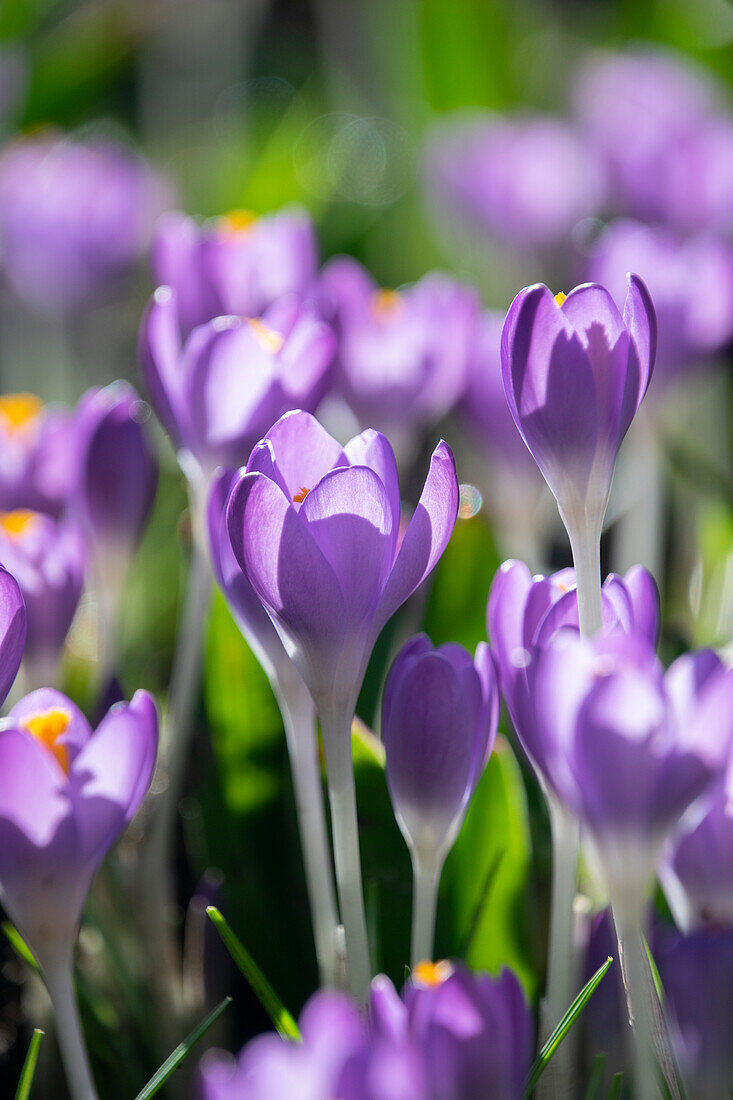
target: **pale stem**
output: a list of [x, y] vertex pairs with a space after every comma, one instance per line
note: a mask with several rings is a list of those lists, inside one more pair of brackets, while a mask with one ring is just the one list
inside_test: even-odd
[[361, 1003], [366, 1002], [371, 974], [361, 870], [354, 776], [351, 752], [351, 726], [352, 714], [333, 711], [327, 715], [321, 715], [327, 770], [337, 888], [346, 941], [350, 990]]
[[336, 905], [332, 865], [326, 822], [315, 725], [315, 712], [309, 693], [302, 683], [285, 686], [275, 678], [273, 684], [279, 702], [284, 724], [292, 774], [295, 801], [314, 936], [315, 946], [321, 985], [330, 986], [337, 984], [337, 928], [339, 921]]
[[592, 525], [579, 525], [575, 528], [566, 524], [571, 545], [576, 581], [580, 632], [583, 637], [590, 638], [602, 631], [602, 606], [600, 550], [600, 531]]
[[422, 855], [412, 851], [413, 879], [413, 899], [411, 945], [411, 967], [416, 967], [421, 961], [433, 961], [436, 917], [439, 885], [443, 862], [441, 856], [431, 853]]
[[66, 958], [57, 965], [44, 968], [44, 977], [53, 1005], [57, 1037], [69, 1089], [72, 1100], [99, 1100], [92, 1076], [79, 1018], [72, 977], [71, 958]]
[[617, 935], [620, 965], [626, 993], [630, 1029], [631, 1049], [630, 1054], [634, 1069], [634, 1100], [658, 1100], [660, 1094], [657, 1079], [653, 1040], [654, 1026], [653, 1021], [658, 1009], [661, 1020], [661, 1013], [644, 942], [643, 929], [643, 907], [619, 903], [611, 894], [612, 908]]

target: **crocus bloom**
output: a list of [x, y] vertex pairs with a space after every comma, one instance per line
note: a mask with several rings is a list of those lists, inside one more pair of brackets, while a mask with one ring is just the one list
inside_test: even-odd
[[480, 303], [474, 290], [440, 273], [429, 273], [412, 286], [399, 290], [381, 289], [357, 261], [340, 256], [325, 265], [320, 277], [318, 294], [325, 314], [332, 317], [339, 334], [338, 379], [340, 390], [361, 423], [405, 430], [434, 424], [451, 409], [461, 397], [467, 383], [470, 351]]
[[[598, 240], [589, 262], [590, 277], [607, 287], [620, 308], [626, 292], [626, 272], [630, 266], [643, 278], [653, 299], [658, 323], [658, 340], [656, 378], [667, 381], [685, 368], [696, 368], [727, 345], [733, 336], [733, 252], [723, 240], [706, 234], [683, 237], [673, 230], [650, 226], [628, 220], [619, 220], [610, 224]], [[695, 278], [690, 280], [690, 271], [695, 271]]]
[[245, 211], [236, 211], [201, 225], [181, 213], [168, 213], [158, 222], [152, 251], [152, 265], [156, 284], [169, 286], [176, 291], [180, 326], [184, 336], [197, 326], [223, 315], [260, 317], [283, 295], [304, 294], [315, 277], [318, 263], [318, 248], [313, 225], [306, 212], [296, 207], [260, 217]]
[[76, 474], [73, 417], [69, 410], [45, 405], [35, 394], [21, 393], [0, 396], [0, 508], [5, 511], [27, 508], [59, 516], [64, 509]]
[[602, 180], [593, 156], [571, 125], [552, 117], [530, 116], [507, 119], [488, 115], [459, 116], [440, 126], [429, 143], [426, 160], [429, 188], [438, 207], [455, 213], [469, 225], [520, 247], [548, 247], [565, 240], [578, 220], [594, 215], [602, 194]]
[[581, 533], [589, 539], [599, 539], [619, 447], [649, 385], [656, 349], [656, 319], [646, 287], [636, 275], [628, 275], [628, 288], [622, 316], [608, 291], [596, 284], [585, 284], [556, 297], [541, 283], [524, 289], [516, 296], [509, 310], [502, 336], [502, 367], [505, 392], [514, 420], [556, 499], [572, 543]]
[[84, 543], [77, 528], [66, 521], [58, 522], [43, 514], [26, 510], [0, 512], [0, 561], [13, 575], [20, 585], [27, 611], [27, 636], [24, 654], [24, 667], [31, 683], [37, 684], [47, 678], [53, 680], [59, 656], [76, 611], [83, 587], [86, 557]]
[[431, 571], [445, 548], [457, 517], [458, 487], [452, 453], [443, 441], [435, 449], [422, 496], [399, 546], [400, 496], [395, 458], [386, 437], [369, 429], [342, 447], [307, 412], [297, 411], [283, 415], [253, 450], [245, 470], [232, 491], [228, 511], [228, 529], [235, 556], [271, 616], [286, 647], [307, 682], [319, 711], [328, 713], [335, 699], [352, 713], [372, 646], [383, 625]]
[[162, 286], [154, 294], [141, 325], [140, 356], [143, 374], [153, 406], [181, 456], [187, 473], [192, 461], [207, 481], [217, 465], [235, 467], [244, 463], [254, 444], [280, 415], [297, 405], [314, 408], [323, 394], [327, 371], [335, 349], [335, 338], [330, 328], [296, 298], [281, 300], [261, 318], [220, 317], [195, 329], [183, 344], [180, 336], [176, 291]]
[[27, 619], [24, 601], [18, 583], [10, 573], [0, 566], [0, 704], [4, 702], [16, 677], [21, 662], [26, 636], [26, 627]]
[[79, 308], [126, 274], [148, 245], [155, 220], [165, 203], [165, 188], [149, 167], [128, 149], [108, 141], [81, 141], [50, 133], [22, 138], [8, 145], [0, 159], [0, 230], [3, 268], [17, 293], [33, 307], [44, 312], [63, 312]]
[[700, 929], [691, 935], [679, 935], [668, 930], [658, 936], [655, 954], [664, 991], [673, 1047], [689, 1094], [697, 1100], [717, 1100], [730, 1095], [733, 1090], [733, 1056], [730, 1039], [730, 1023], [733, 1018], [733, 927]]

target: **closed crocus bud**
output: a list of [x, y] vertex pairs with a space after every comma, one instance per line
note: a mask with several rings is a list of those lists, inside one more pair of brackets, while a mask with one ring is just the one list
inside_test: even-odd
[[0, 232], [3, 242], [3, 267], [15, 291], [32, 307], [43, 312], [56, 313], [79, 309], [115, 284], [147, 249], [155, 220], [166, 203], [166, 188], [146, 164], [125, 147], [108, 141], [80, 141], [53, 133], [21, 138], [7, 146], [0, 160]]
[[414, 875], [412, 964], [432, 957], [438, 884], [444, 861], [458, 834], [472, 796], [496, 738], [500, 703], [497, 679], [489, 646], [481, 643], [474, 658], [461, 646], [450, 644], [434, 649], [428, 637], [420, 634], [406, 644], [395, 659], [386, 682], [383, 707], [382, 733], [386, 754], [386, 776], [394, 811], [411, 853]]
[[157, 224], [152, 255], [152, 266], [156, 284], [169, 286], [176, 291], [181, 331], [186, 335], [194, 328], [221, 315], [260, 316], [283, 295], [306, 293], [317, 273], [318, 249], [313, 223], [306, 212], [295, 207], [260, 217], [246, 211], [236, 211], [202, 225], [180, 213], [167, 213]]
[[35, 686], [55, 679], [58, 660], [82, 594], [86, 556], [84, 544], [77, 528], [67, 522], [59, 522], [40, 513], [24, 510], [0, 513], [0, 561], [13, 575], [20, 585], [27, 611], [27, 638], [23, 657], [26, 682]]
[[428, 185], [438, 212], [456, 214], [470, 229], [482, 231], [513, 245], [528, 248], [549, 247], [565, 240], [578, 220], [593, 215], [602, 196], [602, 180], [595, 160], [573, 126], [552, 117], [530, 116], [511, 119], [479, 114], [459, 117], [441, 125], [428, 144], [426, 162]]
[[220, 317], [195, 329], [182, 345], [180, 338], [175, 291], [163, 286], [156, 291], [143, 320], [140, 335], [140, 356], [143, 374], [153, 406], [180, 454], [186, 473], [207, 483], [217, 465], [234, 467], [244, 464], [254, 444], [280, 415], [295, 406], [315, 408], [325, 391], [328, 370], [335, 350], [335, 338], [330, 328], [296, 298], [281, 300], [261, 318]]
[[[610, 224], [598, 240], [589, 261], [589, 276], [607, 287], [618, 305], [622, 306], [626, 290], [626, 271], [630, 266], [644, 279], [654, 302], [658, 325], [658, 342], [655, 379], [666, 384], [686, 369], [698, 369], [733, 338], [733, 252], [724, 240], [705, 234], [684, 237], [671, 229], [625, 220], [618, 220]], [[695, 279], [690, 279], [690, 271], [695, 271]]]
[[76, 473], [73, 415], [67, 410], [53, 406], [45, 406], [35, 394], [19, 393], [0, 396], [0, 509], [8, 511], [20, 508], [29, 508], [57, 516], [65, 509]]
[[440, 273], [430, 273], [413, 285], [400, 290], [381, 289], [357, 262], [344, 257], [326, 264], [320, 277], [320, 296], [331, 306], [340, 338], [338, 362], [340, 390], [361, 423], [406, 432], [434, 424], [450, 410], [462, 396], [468, 379], [469, 353], [480, 302], [474, 290]]
[[502, 368], [505, 392], [514, 420], [558, 503], [576, 557], [581, 541], [595, 545], [599, 539], [619, 447], [645, 394], [653, 368], [656, 346], [656, 319], [649, 294], [638, 276], [628, 275], [628, 288], [622, 316], [608, 291], [595, 283], [578, 286], [568, 295], [554, 295], [541, 283], [521, 290], [509, 309], [502, 336]]
[[669, 1019], [672, 1043], [688, 1093], [697, 1100], [717, 1100], [730, 1095], [733, 1090], [733, 1056], [730, 1039], [730, 1023], [733, 1018], [733, 927], [700, 929], [689, 935], [680, 935], [668, 930], [658, 937], [655, 954], [665, 998], [666, 1014]]

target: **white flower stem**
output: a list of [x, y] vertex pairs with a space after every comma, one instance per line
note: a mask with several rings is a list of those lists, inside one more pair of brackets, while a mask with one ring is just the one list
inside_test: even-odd
[[583, 637], [589, 638], [602, 631], [602, 609], [600, 547], [600, 529], [592, 525], [580, 525], [575, 528], [566, 524], [571, 545], [576, 581], [580, 631]]
[[343, 714], [335, 710], [328, 714], [321, 714], [331, 812], [335, 870], [342, 922], [345, 931], [350, 991], [362, 1003], [366, 1002], [371, 976], [371, 970], [362, 883], [354, 775], [351, 751], [351, 712]]
[[622, 903], [612, 895], [612, 907], [618, 942], [620, 964], [626, 992], [632, 1050], [631, 1057], [634, 1069], [634, 1100], [658, 1100], [660, 1094], [657, 1080], [653, 1040], [654, 1025], [653, 1020], [658, 1011], [661, 1020], [661, 1013], [643, 938], [643, 907]]
[[70, 1093], [72, 1100], [99, 1100], [92, 1076], [79, 1018], [73, 983], [71, 959], [65, 958], [56, 965], [44, 967], [44, 977], [53, 1005], [57, 1037]]
[[413, 898], [411, 944], [411, 964], [413, 968], [420, 962], [433, 960], [436, 917], [439, 885], [443, 862], [441, 857], [431, 853], [426, 856], [412, 851], [413, 879]]
[[274, 680], [273, 684], [278, 698], [283, 719], [290, 761], [307, 888], [312, 920], [317, 961], [321, 985], [332, 986], [337, 982], [337, 952], [336, 930], [339, 922], [336, 906], [333, 873], [327, 831], [315, 728], [315, 713], [309, 693], [302, 681], [286, 685]]

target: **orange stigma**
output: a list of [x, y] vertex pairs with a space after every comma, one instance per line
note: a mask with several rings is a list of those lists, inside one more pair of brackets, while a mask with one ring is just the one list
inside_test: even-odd
[[441, 960], [437, 962], [432, 962], [424, 959], [412, 968], [411, 977], [413, 984], [425, 987], [437, 987], [450, 978], [454, 971], [452, 964], [447, 960]]
[[272, 354], [277, 354], [281, 349], [285, 341], [283, 336], [266, 325], [260, 319], [248, 319], [247, 323], [253, 336], [263, 348], [263, 349]]
[[52, 709], [21, 719], [21, 725], [35, 738], [39, 741], [52, 753], [64, 772], [68, 774], [69, 768], [69, 760], [68, 751], [65, 745], [59, 743], [59, 739], [66, 731], [71, 720], [71, 715], [66, 711], [59, 708]]
[[565, 293], [561, 291], [554, 295], [554, 298], [558, 306], [562, 306], [567, 297]]
[[226, 232], [233, 234], [242, 234], [248, 232], [256, 221], [258, 220], [258, 216], [254, 212], [244, 209], [235, 209], [220, 217], [217, 222], [218, 226]]
[[37, 513], [31, 510], [17, 509], [12, 511], [0, 512], [0, 528], [13, 540], [20, 538], [36, 518]]
[[377, 291], [373, 294], [371, 301], [371, 306], [374, 316], [381, 319], [385, 319], [392, 315], [398, 310], [402, 303], [402, 295], [394, 289], [385, 288]]
[[36, 395], [29, 393], [8, 394], [0, 398], [0, 422], [6, 431], [14, 433], [28, 428], [36, 419], [42, 408], [42, 402]]
[[293, 502], [297, 503], [301, 503], [304, 501], [310, 490], [306, 487], [301, 487], [299, 491], [295, 494], [293, 498]]

